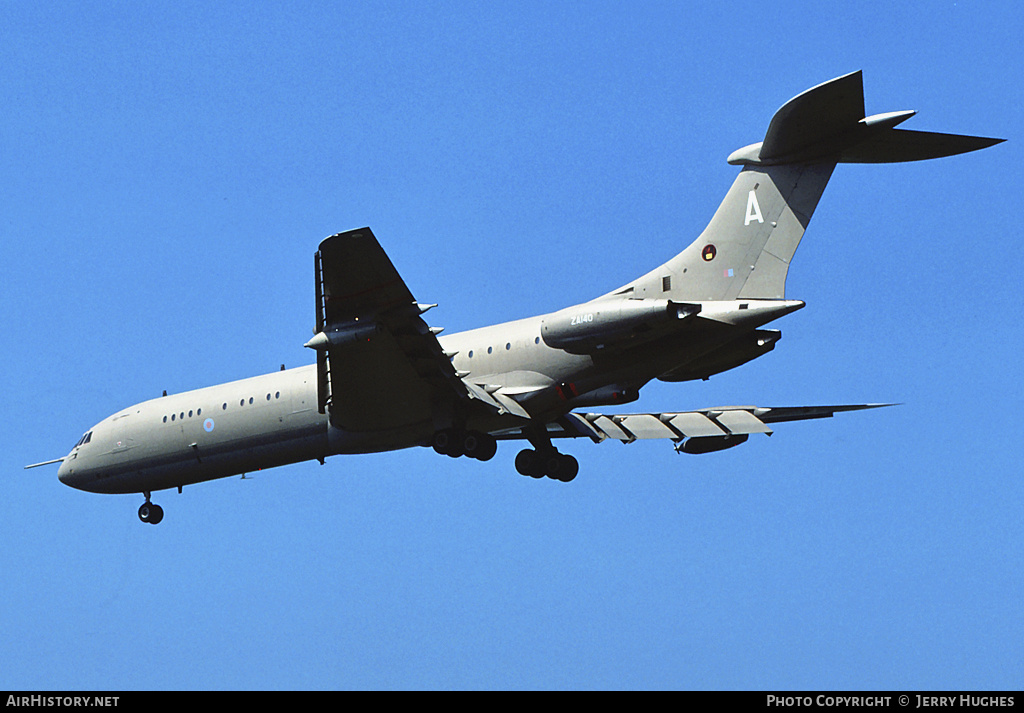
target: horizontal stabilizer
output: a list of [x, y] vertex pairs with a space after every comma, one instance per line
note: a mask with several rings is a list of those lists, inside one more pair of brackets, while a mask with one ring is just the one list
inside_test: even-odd
[[862, 73], [858, 71], [821, 84], [798, 95], [781, 107], [774, 116], [763, 141], [740, 149], [729, 156], [728, 163], [736, 165], [764, 166], [799, 163], [885, 163], [923, 160], [954, 155], [988, 147], [1004, 140], [989, 138], [902, 130], [893, 127], [915, 115], [913, 111], [890, 112], [865, 118]]
[[892, 129], [872, 137], [845, 150], [838, 159], [841, 163], [885, 163], [915, 161], [950, 156], [978, 150], [1003, 142], [1003, 139], [897, 129]]

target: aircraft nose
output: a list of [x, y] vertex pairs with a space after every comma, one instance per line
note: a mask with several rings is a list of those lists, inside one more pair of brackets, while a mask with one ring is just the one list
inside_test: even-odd
[[68, 480], [70, 473], [67, 461], [65, 459], [60, 465], [57, 472], [57, 476], [59, 481], [64, 484], [69, 485]]
[[73, 460], [65, 459], [61, 464], [58, 470], [57, 477], [60, 482], [73, 488], [80, 489], [81, 476], [76, 476], [74, 469], [72, 466]]

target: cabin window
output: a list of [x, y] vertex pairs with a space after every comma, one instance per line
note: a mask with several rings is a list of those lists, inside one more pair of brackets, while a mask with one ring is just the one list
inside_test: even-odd
[[166, 423], [168, 421], [168, 417], [165, 415], [163, 418], [163, 422]]
[[171, 421], [175, 421], [176, 417], [175, 414], [172, 414], [171, 417]]
[[249, 398], [249, 403], [250, 405], [253, 404], [254, 400], [254, 398], [252, 397]]
[[491, 354], [493, 350], [493, 348], [492, 347], [488, 347], [487, 352], [489, 354]]
[[509, 349], [510, 351], [511, 345], [510, 343], [506, 343], [506, 347], [504, 348], [508, 351]]
[[471, 349], [468, 353], [468, 357], [471, 358], [473, 357], [473, 352]]
[[190, 419], [193, 415], [193, 411], [191, 410], [189, 410], [188, 415]]
[[275, 395], [275, 399], [279, 399], [280, 397], [280, 392], [276, 392]]
[[222, 410], [226, 410], [227, 406], [227, 404], [225, 401], [222, 405]]

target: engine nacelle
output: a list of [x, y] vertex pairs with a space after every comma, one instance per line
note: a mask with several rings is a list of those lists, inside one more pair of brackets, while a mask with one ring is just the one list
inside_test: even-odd
[[708, 378], [713, 375], [739, 366], [773, 350], [776, 343], [781, 337], [781, 332], [777, 330], [756, 330], [709, 353], [659, 376], [659, 380], [673, 382]]
[[652, 299], [618, 299], [588, 303], [560, 311], [544, 318], [541, 325], [541, 337], [548, 346], [577, 354], [589, 353], [601, 347], [639, 337], [645, 333], [693, 317], [700, 312], [700, 305]]
[[737, 434], [737, 435], [692, 437], [683, 442], [680, 446], [677, 446], [677, 450], [689, 454], [701, 454], [714, 452], [723, 450], [737, 446], [747, 441], [750, 436], [747, 434]]

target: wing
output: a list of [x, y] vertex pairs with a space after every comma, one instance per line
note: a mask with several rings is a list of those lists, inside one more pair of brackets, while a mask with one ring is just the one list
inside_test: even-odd
[[[686, 412], [633, 414], [570, 413], [548, 426], [548, 435], [553, 438], [564, 437], [590, 437], [595, 443], [610, 439], [628, 443], [646, 439], [669, 439], [676, 442], [678, 452], [705, 453], [738, 445], [755, 433], [773, 434], [769, 424], [781, 422], [832, 417], [835, 413], [890, 406], [894, 404], [855, 404], [847, 405], [796, 407], [777, 407], [731, 406]], [[527, 436], [525, 429], [513, 428], [494, 435], [502, 439], [522, 438]]]
[[476, 393], [462, 379], [450, 362], [454, 354], [446, 354], [435, 336], [442, 329], [429, 327], [420, 315], [435, 305], [419, 305], [368, 227], [331, 236], [320, 243], [316, 256], [317, 319], [316, 336], [305, 345], [318, 352], [319, 409], [322, 413], [329, 409], [332, 422], [349, 431], [370, 431], [401, 427], [431, 419], [436, 410], [453, 401], [491, 398], [484, 392]]

